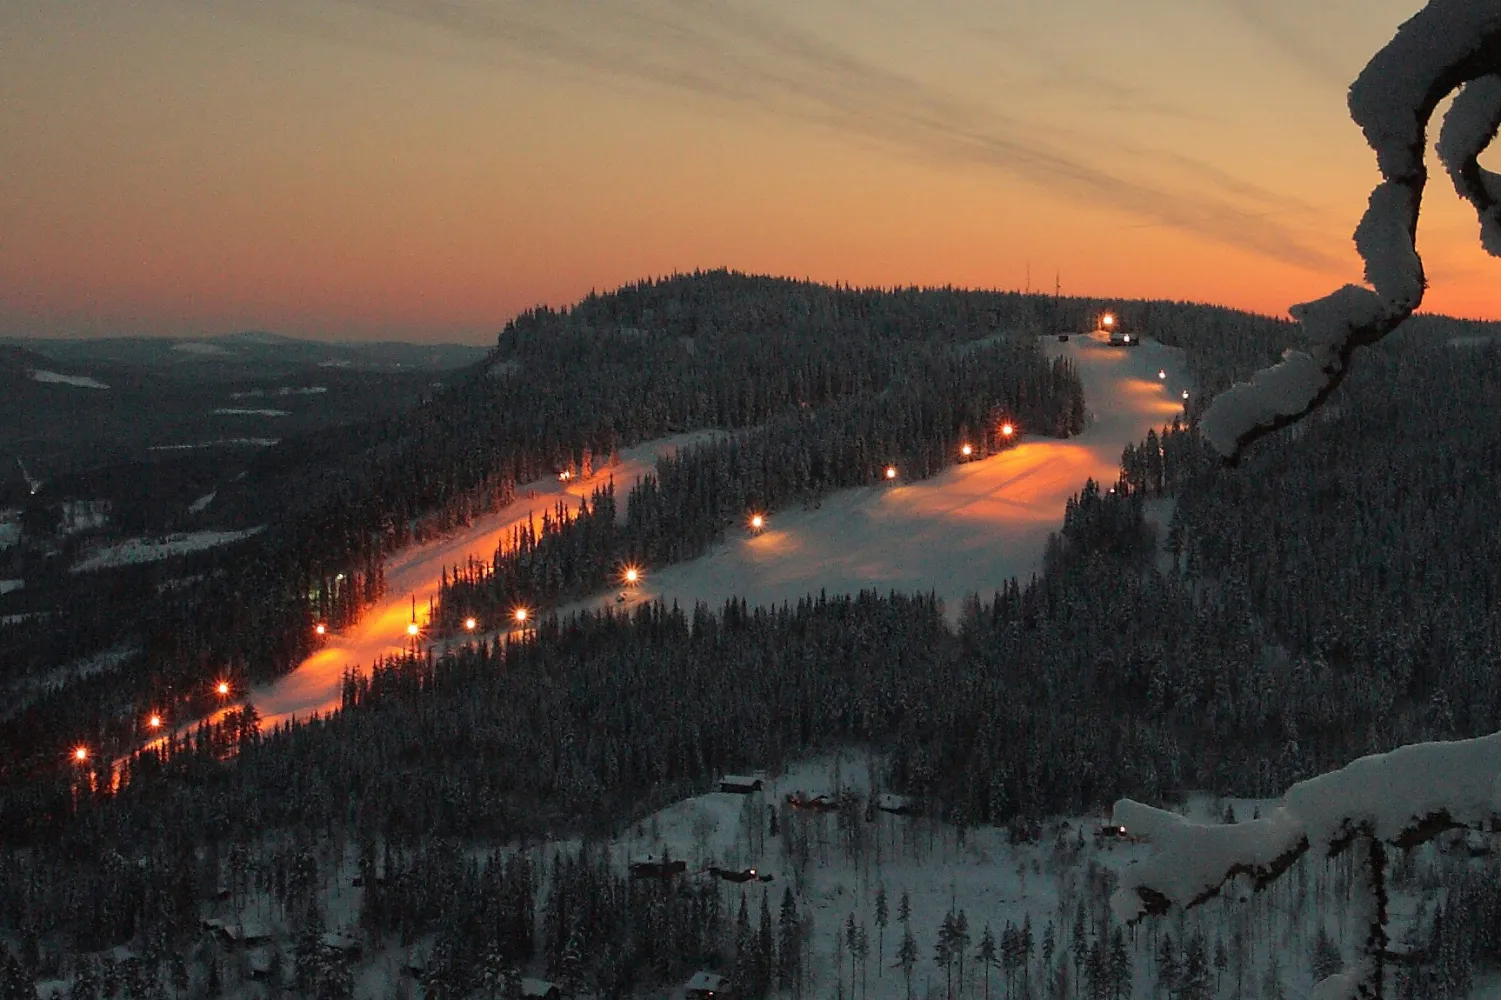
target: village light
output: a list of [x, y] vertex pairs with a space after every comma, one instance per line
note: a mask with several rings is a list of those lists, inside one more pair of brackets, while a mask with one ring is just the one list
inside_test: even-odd
[[470, 631], [474, 631], [477, 626], [477, 619], [473, 617], [467, 617], [464, 623], [465, 628]]
[[971, 445], [966, 443], [961, 448], [961, 454], [965, 457], [969, 457], [973, 454], [973, 449]]
[[885, 478], [888, 480], [894, 480], [897, 476], [897, 469], [893, 466], [888, 466], [885, 471]]
[[1002, 425], [1001, 432], [1004, 437], [1012, 437], [1015, 432], [1014, 426], [1009, 422]]
[[1101, 321], [1103, 326], [1107, 328], [1113, 326], [1115, 322], [1115, 318], [1113, 314], [1109, 313], [1105, 313], [1103, 316]]

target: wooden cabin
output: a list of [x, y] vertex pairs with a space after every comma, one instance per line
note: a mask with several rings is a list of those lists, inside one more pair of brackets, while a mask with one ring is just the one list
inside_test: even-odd
[[629, 872], [632, 878], [669, 878], [687, 871], [685, 861], [645, 855], [632, 859], [629, 864]]

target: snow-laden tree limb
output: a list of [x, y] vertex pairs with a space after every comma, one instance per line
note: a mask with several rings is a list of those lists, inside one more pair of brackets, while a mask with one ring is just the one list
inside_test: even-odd
[[1427, 281], [1416, 246], [1416, 230], [1427, 174], [1424, 157], [1428, 125], [1439, 103], [1458, 88], [1464, 87], [1446, 119], [1440, 154], [1460, 193], [1474, 205], [1481, 218], [1483, 247], [1501, 257], [1501, 178], [1479, 166], [1478, 159], [1501, 126], [1501, 0], [1432, 0], [1400, 28], [1391, 42], [1375, 55], [1351, 87], [1348, 108], [1376, 154], [1383, 179], [1373, 191], [1354, 238], [1370, 288], [1349, 285], [1320, 300], [1293, 307], [1291, 314], [1303, 324], [1312, 348], [1308, 352], [1288, 351], [1282, 361], [1216, 396], [1199, 423], [1206, 440], [1232, 463], [1251, 441], [1302, 419], [1318, 407], [1345, 377], [1355, 349], [1375, 343], [1408, 318], [1421, 304]]
[[1110, 905], [1123, 923], [1195, 906], [1226, 891], [1241, 900], [1271, 883], [1311, 849], [1333, 856], [1353, 847], [1364, 876], [1355, 901], [1368, 932], [1359, 962], [1321, 985], [1316, 1000], [1350, 997], [1379, 997], [1387, 961], [1385, 862], [1387, 846], [1408, 850], [1452, 828], [1501, 829], [1501, 733], [1465, 741], [1419, 744], [1359, 759], [1343, 768], [1293, 785], [1270, 814], [1249, 822], [1225, 825], [1193, 823], [1178, 815], [1126, 799], [1116, 802], [1112, 821], [1153, 845], [1151, 856], [1126, 866]]

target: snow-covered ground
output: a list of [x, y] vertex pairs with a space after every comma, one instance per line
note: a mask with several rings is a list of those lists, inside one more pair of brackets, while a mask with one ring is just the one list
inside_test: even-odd
[[68, 375], [37, 369], [28, 372], [30, 378], [41, 383], [58, 384], [91, 389], [110, 389], [107, 384], [87, 376]]
[[24, 580], [20, 579], [0, 579], [0, 595], [19, 590], [24, 589]]
[[212, 415], [241, 416], [283, 417], [291, 414], [286, 410], [267, 408], [217, 408], [212, 411]]
[[256, 389], [240, 391], [230, 393], [230, 399], [258, 398], [268, 396], [283, 397], [301, 395], [309, 395], [322, 394], [328, 391], [326, 386], [316, 386], [294, 387], [283, 386], [275, 389]]
[[[1024, 579], [1038, 568], [1047, 536], [1061, 526], [1065, 503], [1090, 477], [1109, 484], [1117, 478], [1122, 450], [1182, 412], [1182, 390], [1194, 390], [1180, 352], [1149, 340], [1133, 349], [1110, 348], [1102, 335], [1076, 335], [1066, 343], [1047, 338], [1047, 353], [1074, 358], [1084, 382], [1090, 421], [1085, 433], [1068, 441], [1034, 437], [997, 456], [956, 466], [925, 482], [849, 490], [826, 497], [818, 509], [777, 512], [761, 535], [733, 538], [700, 559], [648, 574], [629, 599], [716, 603], [738, 595], [755, 604], [795, 600], [811, 592], [857, 592], [864, 588], [936, 591], [956, 615], [962, 598], [971, 593], [988, 594], [1015, 575]], [[622, 496], [663, 454], [713, 435], [710, 431], [651, 442], [623, 452], [621, 466], [566, 484], [550, 479], [520, 487], [518, 501], [459, 534], [396, 554], [385, 568], [387, 598], [350, 630], [328, 637], [326, 645], [287, 676], [249, 694], [266, 725], [336, 708], [345, 667], [367, 668], [377, 657], [405, 650], [413, 597], [422, 620], [430, 597], [436, 597], [443, 569], [473, 558], [488, 560], [514, 527], [566, 497], [584, 496], [610, 475]], [[614, 591], [576, 606], [617, 606]]]
[[213, 491], [194, 500], [188, 507], [188, 512], [192, 514], [197, 514], [203, 512], [213, 501], [216, 497], [218, 491]]
[[273, 446], [279, 443], [280, 438], [229, 438], [191, 444], [161, 445], [148, 447], [147, 451], [177, 451], [224, 446], [242, 446], [265, 447]]
[[183, 342], [172, 345], [172, 350], [190, 354], [203, 355], [229, 355], [233, 352], [219, 345], [201, 342]]
[[262, 530], [258, 527], [239, 531], [208, 531], [174, 534], [154, 539], [133, 539], [96, 549], [70, 569], [76, 573], [113, 567], [150, 562], [208, 549], [252, 536]]
[[20, 511], [15, 509], [0, 510], [0, 550], [5, 549], [19, 542], [22, 534], [22, 526], [20, 522]]

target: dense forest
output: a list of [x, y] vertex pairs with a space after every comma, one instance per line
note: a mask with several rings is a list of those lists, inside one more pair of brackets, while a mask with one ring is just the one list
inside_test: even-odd
[[[1481, 480], [1501, 450], [1501, 425], [1484, 418], [1501, 377], [1501, 352], [1448, 346], [1421, 326], [1368, 353], [1331, 407], [1263, 444], [1238, 467], [1223, 469], [1188, 426], [1164, 427], [1124, 453], [1117, 483], [1086, 483], [1034, 580], [1007, 582], [963, 608], [957, 629], [931, 596], [869, 593], [810, 597], [792, 607], [646, 608], [542, 621], [525, 639], [467, 646], [442, 659], [404, 658], [346, 680], [343, 710], [329, 718], [262, 732], [251, 708], [130, 762], [114, 780], [108, 762], [11, 781], [0, 789], [0, 933], [56, 954], [153, 939], [166, 956], [195, 921], [203, 886], [221, 877], [221, 859], [274, 841], [307, 852], [330, 839], [381, 859], [380, 912], [364, 918], [385, 934], [440, 931], [468, 977], [537, 959], [496, 930], [526, 915], [538, 876], [502, 854], [476, 869], [471, 861], [440, 861], [457, 844], [496, 845], [573, 833], [603, 835], [672, 800], [703, 790], [721, 772], [772, 766], [817, 749], [864, 745], [885, 758], [884, 785], [913, 797], [926, 815], [966, 828], [1006, 824], [1020, 841], [1034, 836], [1045, 816], [1085, 813], [1120, 795], [1159, 800], [1191, 787], [1260, 797], [1348, 759], [1421, 739], [1475, 735], [1497, 729], [1501, 707], [1485, 668], [1498, 624], [1492, 598], [1499, 569], [1474, 553], [1493, 551], [1501, 501]], [[543, 311], [523, 318], [503, 337], [484, 386], [522, 393], [557, 380], [536, 405], [570, 428], [494, 466], [473, 446], [431, 482], [368, 498], [325, 536], [313, 519], [259, 549], [242, 567], [281, 584], [279, 609], [305, 626], [344, 565], [359, 579], [343, 613], [358, 613], [360, 588], [378, 586], [379, 554], [420, 534], [461, 523], [517, 481], [605, 455], [635, 437], [702, 426], [742, 430], [663, 465], [618, 526], [608, 491], [526, 541], [527, 566], [462, 567], [444, 605], [524, 595], [546, 600], [590, 587], [623, 556], [691, 558], [751, 505], [794, 502], [870, 476], [872, 465], [839, 450], [846, 436], [880, 431], [919, 469], [998, 405], [1067, 431], [1074, 400], [1067, 371], [1037, 362], [1024, 343], [956, 353], [951, 347], [987, 336], [991, 317], [957, 292], [906, 296], [772, 285], [783, 322], [859, 314], [869, 343], [838, 361], [791, 337], [777, 348], [781, 363], [747, 380], [761, 356], [746, 348], [733, 378], [702, 367], [704, 342], [755, 313], [751, 306], [685, 312], [665, 308], [662, 288], [718, 289], [706, 301], [738, 301], [741, 280], [717, 275], [644, 286], [588, 300], [567, 316]], [[608, 902], [589, 904], [623, 921], [582, 951], [554, 926], [545, 967], [603, 984], [624, 966], [661, 982], [711, 946], [674, 945], [670, 961], [632, 949], [650, 948], [636, 905], [686, 935], [729, 921], [690, 909], [709, 900], [650, 903], [644, 888], [595, 888]], [[18, 718], [70, 732], [225, 638], [204, 621], [182, 638], [143, 683], [109, 676], [72, 686], [74, 697], [45, 700]], [[365, 544], [365, 562], [330, 562], [291, 585], [271, 555], [301, 536], [312, 550], [327, 538]], [[566, 349], [593, 347], [595, 363], [635, 382], [618, 398], [591, 379], [589, 408], [573, 413]], [[1231, 374], [1264, 363], [1283, 327], [1247, 321], [1216, 363]], [[658, 398], [638, 350], [700, 372], [713, 392], [664, 392], [648, 416], [631, 399]], [[298, 927], [317, 927], [318, 913], [292, 886], [318, 880], [293, 850], [270, 877]], [[239, 573], [240, 605], [222, 612], [279, 637], [289, 663], [298, 649]], [[414, 857], [462, 869], [434, 896], [433, 878], [403, 879]], [[1143, 516], [1146, 502], [1172, 501], [1174, 515], [1162, 538]], [[973, 394], [903, 396], [902, 384], [971, 385]], [[938, 316], [909, 343], [907, 323], [926, 301]], [[1054, 387], [1028, 404], [1016, 392], [1031, 379]], [[352, 526], [387, 517], [389, 534], [359, 535]], [[1488, 908], [1491, 889], [1476, 886], [1465, 905]], [[457, 892], [487, 877], [509, 888]], [[884, 300], [904, 321], [874, 320]], [[370, 467], [397, 470], [399, 448]], [[1491, 961], [1480, 944], [1465, 961]]]

